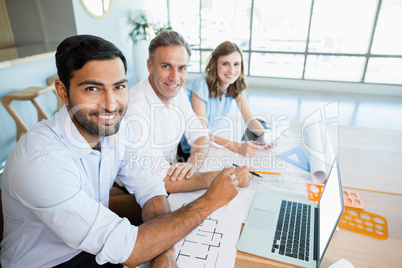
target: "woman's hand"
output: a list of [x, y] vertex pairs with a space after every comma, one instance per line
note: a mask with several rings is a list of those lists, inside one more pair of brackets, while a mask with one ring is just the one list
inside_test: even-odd
[[273, 143], [272, 143], [269, 145], [264, 145], [264, 149], [268, 150], [269, 149], [274, 148], [272, 147], [276, 147], [277, 143], [275, 142]]
[[264, 146], [259, 145], [259, 143], [258, 142], [250, 141], [246, 141], [248, 142], [241, 143], [236, 146], [237, 147], [235, 151], [240, 154], [246, 157], [254, 157], [259, 149], [264, 149]]

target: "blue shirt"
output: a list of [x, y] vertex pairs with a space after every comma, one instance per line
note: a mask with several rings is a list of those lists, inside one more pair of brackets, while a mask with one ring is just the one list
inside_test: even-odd
[[134, 133], [123, 119], [117, 134], [101, 139], [101, 151], [93, 150], [76, 128], [65, 106], [52, 119], [40, 122], [33, 126], [31, 130], [21, 138], [8, 158], [3, 176], [2, 192], [4, 221], [4, 237], [1, 243], [1, 267], [51, 267], [66, 261], [83, 251], [96, 255], [96, 260], [100, 265], [107, 262], [118, 263], [126, 261], [134, 248], [139, 227], [134, 226], [125, 218], [121, 218], [108, 209], [109, 192], [117, 175], [131, 193], [135, 194], [138, 203], [142, 206], [152, 197], [166, 194], [163, 182], [152, 174], [150, 169], [138, 165], [138, 159], [142, 154], [141, 149], [131, 148], [129, 139]]
[[[219, 100], [217, 97], [209, 98], [209, 89], [206, 80], [206, 76], [201, 76], [192, 80], [187, 87], [188, 97], [192, 103], [192, 92], [205, 102], [206, 110], [207, 127], [211, 134], [216, 129], [221, 128], [223, 124], [228, 123], [225, 117], [230, 112], [234, 98], [225, 95], [226, 91]], [[181, 146], [184, 153], [189, 153], [191, 149], [187, 142], [184, 136], [181, 142]]]
[[187, 89], [190, 101], [192, 103], [192, 92], [205, 102], [206, 108], [207, 128], [211, 131], [217, 127], [222, 121], [222, 116], [226, 116], [230, 112], [232, 105], [234, 99], [232, 97], [226, 96], [226, 92], [222, 95], [221, 99], [216, 98], [218, 97], [209, 98], [209, 90], [207, 85], [205, 76], [201, 76], [192, 80], [188, 86]]

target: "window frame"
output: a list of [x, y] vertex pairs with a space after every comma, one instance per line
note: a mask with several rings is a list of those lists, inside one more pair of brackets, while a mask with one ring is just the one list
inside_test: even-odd
[[[359, 84], [370, 84], [392, 86], [401, 86], [402, 83], [392, 83], [369, 82], [365, 81], [368, 66], [370, 59], [379, 58], [389, 58], [402, 59], [402, 55], [384, 54], [377, 54], [371, 53], [375, 35], [376, 28], [379, 18], [383, 0], [378, 0], [372, 26], [367, 53], [343, 53], [331, 52], [327, 53], [323, 52], [308, 52], [308, 46], [310, 39], [311, 26], [313, 14], [314, 4], [316, 0], [311, 0], [310, 10], [307, 34], [305, 49], [303, 52], [297, 51], [286, 51], [264, 50], [252, 50], [253, 34], [253, 24], [254, 4], [255, 0], [251, 0], [251, 9], [249, 38], [248, 42], [247, 49], [243, 49], [243, 53], [248, 55], [245, 65], [246, 66], [245, 75], [248, 77], [278, 79], [303, 80], [308, 81], [331, 82], [341, 82]], [[335, 80], [317, 79], [305, 78], [307, 60], [309, 56], [323, 56], [346, 57], [361, 57], [365, 59], [364, 61], [362, 73], [361, 77], [359, 81]], [[283, 77], [268, 76], [250, 75], [251, 62], [253, 53], [272, 54], [301, 55], [304, 57], [303, 69], [301, 78]], [[213, 49], [206, 48], [202, 48], [202, 44], [200, 41], [200, 45], [192, 47], [192, 51], [197, 51], [200, 55], [204, 52], [211, 53]], [[201, 27], [202, 17], [202, 0], [198, 0], [199, 6], [198, 14], [200, 23], [199, 24], [199, 33], [202, 34]], [[192, 73], [203, 73], [202, 69], [203, 61], [201, 55], [197, 61], [199, 72], [189, 72]], [[170, 0], [166, 0], [168, 8], [167, 13], [168, 22], [170, 23]], [[200, 40], [203, 40], [200, 35]]]

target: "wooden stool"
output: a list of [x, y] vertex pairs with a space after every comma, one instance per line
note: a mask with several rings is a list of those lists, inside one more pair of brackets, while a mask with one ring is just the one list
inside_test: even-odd
[[30, 87], [10, 94], [3, 97], [2, 101], [4, 108], [8, 111], [15, 121], [17, 129], [17, 133], [16, 137], [17, 141], [21, 138], [22, 134], [28, 131], [28, 127], [22, 120], [12, 107], [10, 103], [14, 100], [29, 100], [33, 103], [36, 108], [38, 112], [38, 121], [41, 121], [43, 119], [49, 119], [49, 117], [39, 104], [36, 102], [35, 98], [48, 92], [53, 91], [57, 95], [56, 91], [53, 85], [46, 87]]

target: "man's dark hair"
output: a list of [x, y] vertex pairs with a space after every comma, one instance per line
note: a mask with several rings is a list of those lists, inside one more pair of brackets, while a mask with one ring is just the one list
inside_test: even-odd
[[119, 49], [112, 43], [99, 37], [90, 35], [78, 35], [67, 38], [61, 42], [57, 48], [56, 55], [56, 64], [59, 78], [65, 86], [68, 94], [73, 71], [79, 70], [88, 62], [94, 60], [110, 60], [118, 57], [122, 60], [126, 73], [127, 71], [127, 64], [126, 59], [120, 49]]

